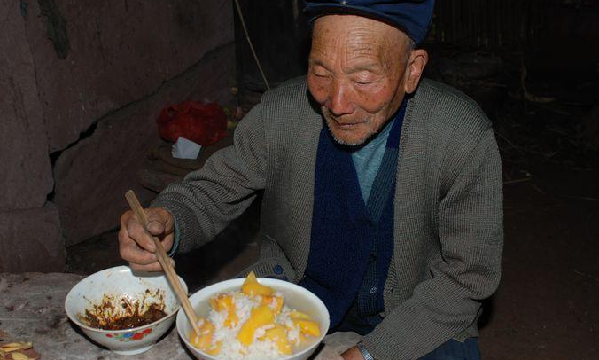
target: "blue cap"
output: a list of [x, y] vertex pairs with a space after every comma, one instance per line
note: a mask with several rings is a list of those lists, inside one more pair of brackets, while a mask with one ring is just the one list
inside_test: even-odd
[[381, 0], [305, 0], [305, 12], [318, 16], [330, 14], [352, 14], [371, 18], [383, 21], [398, 28], [407, 34], [412, 40], [418, 44], [422, 43], [425, 38], [431, 22], [434, 4], [434, 0], [407, 0], [403, 1]]

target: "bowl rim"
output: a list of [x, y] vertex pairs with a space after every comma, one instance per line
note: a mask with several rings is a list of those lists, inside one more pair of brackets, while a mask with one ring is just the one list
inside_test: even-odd
[[[303, 289], [308, 297], [312, 297], [315, 302], [325, 310], [325, 318], [329, 319], [326, 331], [322, 331], [321, 335], [316, 345], [304, 349], [297, 353], [275, 358], [275, 360], [290, 360], [307, 352], [311, 349], [316, 348], [323, 340], [330, 328], [330, 314], [327, 308], [322, 300], [312, 292], [307, 289], [289, 281], [273, 278], [257, 278], [258, 281], [265, 281], [270, 283], [272, 282], [276, 284], [284, 284], [284, 286], [288, 286], [297, 287]], [[196, 296], [200, 292], [205, 290], [208, 291], [213, 287], [220, 286], [241, 286], [245, 280], [245, 278], [234, 278], [232, 279], [224, 280], [202, 288], [189, 296], [190, 302], [192, 297]], [[180, 311], [175, 322], [175, 326], [178, 334], [181, 339], [187, 346], [200, 353], [201, 355], [206, 356], [215, 357], [203, 352], [202, 350], [191, 345], [190, 341], [181, 332], [181, 330], [178, 325], [178, 320], [180, 316], [186, 318], [185, 321], [189, 321], [184, 313]], [[275, 287], [278, 285], [267, 285]]]
[[[101, 270], [87, 276], [75, 284], [69, 291], [65, 297], [65, 312], [68, 318], [76, 325], [91, 331], [102, 333], [119, 334], [123, 333], [136, 332], [140, 330], [145, 330], [171, 318], [177, 314], [181, 307], [181, 303], [179, 302], [174, 309], [172, 313], [151, 323], [127, 329], [113, 330], [109, 330], [92, 327], [81, 322], [76, 315], [71, 312], [67, 306], [68, 300], [73, 296], [72, 293], [75, 288], [82, 283], [92, 277], [108, 271], [127, 271], [132, 274], [135, 272], [142, 273], [146, 273], [166, 277], [165, 272], [160, 275], [160, 272], [134, 271], [127, 264]], [[188, 292], [188, 288], [184, 280], [178, 276], [179, 280], [180, 280], [185, 291]]]

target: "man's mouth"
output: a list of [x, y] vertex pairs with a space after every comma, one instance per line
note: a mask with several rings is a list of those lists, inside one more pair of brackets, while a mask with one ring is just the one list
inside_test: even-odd
[[366, 122], [367, 121], [352, 121], [342, 120], [333, 116], [330, 116], [330, 119], [335, 125], [336, 126], [340, 128], [351, 128], [357, 126]]
[[350, 129], [354, 128], [360, 124], [361, 123], [345, 123], [335, 122], [337, 127], [341, 129]]
[[345, 116], [335, 116], [330, 113], [332, 112], [324, 110], [325, 116], [328, 120], [331, 126], [333, 126], [338, 129], [343, 130], [351, 130], [367, 122], [367, 119], [355, 119], [355, 116], [343, 115]]
[[351, 130], [360, 126], [367, 122], [368, 121], [345, 121], [333, 118], [331, 118], [332, 122], [336, 128], [340, 129], [341, 130]]

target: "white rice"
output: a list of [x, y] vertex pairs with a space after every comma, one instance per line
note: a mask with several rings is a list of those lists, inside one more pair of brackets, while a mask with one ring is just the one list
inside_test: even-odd
[[[228, 316], [227, 311], [218, 312], [211, 308], [207, 317], [214, 325], [215, 329], [213, 337], [213, 342], [222, 341], [222, 347], [220, 353], [215, 357], [219, 359], [236, 360], [262, 360], [275, 359], [281, 357], [275, 343], [267, 339], [258, 340], [273, 325], [261, 327], [255, 330], [253, 343], [247, 348], [237, 339], [237, 335], [240, 330], [242, 325], [250, 318], [252, 309], [260, 306], [261, 296], [251, 298], [243, 293], [232, 291], [234, 298], [238, 320], [237, 324], [230, 328], [225, 326], [224, 323]], [[290, 317], [291, 310], [285, 304], [281, 311], [277, 316], [275, 320], [277, 324], [288, 326], [291, 328], [288, 332], [288, 339], [292, 345], [299, 345], [299, 326], [294, 325]], [[277, 306], [274, 302], [268, 306], [274, 310]], [[282, 293], [276, 293], [277, 296], [283, 297]]]

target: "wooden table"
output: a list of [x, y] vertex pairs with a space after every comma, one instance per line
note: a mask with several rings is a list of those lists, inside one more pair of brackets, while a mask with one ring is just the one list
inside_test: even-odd
[[64, 303], [66, 295], [70, 290], [82, 277], [77, 275], [61, 273], [51, 273], [47, 274], [35, 273], [12, 274], [0, 273], [0, 338], [3, 342], [18, 341], [32, 341], [35, 351], [40, 354], [42, 360], [68, 360], [72, 359], [91, 360], [134, 359], [163, 359], [186, 360], [195, 359], [184, 347], [173, 325], [166, 337], [161, 340], [148, 351], [142, 354], [133, 356], [120, 356], [89, 341], [87, 337], [67, 318], [64, 308]]

